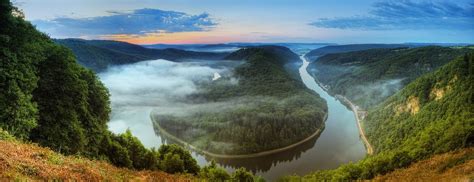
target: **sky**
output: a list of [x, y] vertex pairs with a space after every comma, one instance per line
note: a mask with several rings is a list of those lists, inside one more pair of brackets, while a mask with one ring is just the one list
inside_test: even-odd
[[37, 28], [54, 38], [108, 39], [140, 44], [201, 44], [239, 42], [269, 42], [334, 43], [404, 43], [408, 42], [431, 43], [474, 43], [474, 2], [469, 0], [283, 0], [97, 0], [13, 0], [14, 4], [24, 11], [27, 20], [31, 21]]

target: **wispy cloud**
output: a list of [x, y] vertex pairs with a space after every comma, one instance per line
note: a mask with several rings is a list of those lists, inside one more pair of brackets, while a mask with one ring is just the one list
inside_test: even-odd
[[322, 18], [309, 24], [318, 27], [327, 28], [350, 29], [374, 30], [409, 29], [415, 30], [420, 29], [435, 29], [458, 30], [474, 30], [474, 3], [458, 4], [454, 1], [423, 1], [401, 0], [396, 1], [392, 0], [387, 1], [381, 1], [373, 4], [372, 10], [366, 15], [360, 15], [348, 17]]
[[130, 12], [125, 12], [109, 11], [110, 15], [106, 16], [83, 18], [57, 18], [50, 20], [37, 20], [33, 22], [39, 29], [54, 36], [63, 37], [95, 36], [112, 35], [141, 35], [177, 32], [189, 32], [206, 31], [218, 24], [206, 13], [195, 15], [191, 15], [186, 13], [173, 11], [165, 11], [157, 9], [138, 9]]

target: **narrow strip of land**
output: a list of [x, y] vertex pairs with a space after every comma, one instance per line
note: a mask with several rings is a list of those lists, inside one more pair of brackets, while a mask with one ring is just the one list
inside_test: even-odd
[[[323, 131], [324, 127], [317, 130], [312, 134], [306, 138], [300, 141], [285, 147], [270, 150], [256, 153], [248, 154], [238, 154], [234, 155], [222, 154], [218, 154], [203, 150], [196, 147], [180, 139], [169, 133], [160, 126], [158, 122], [155, 120], [153, 112], [151, 112], [150, 117], [154, 125], [155, 126], [160, 130], [160, 134], [161, 134], [176, 142], [177, 142], [197, 152], [211, 157], [225, 159], [231, 159], [248, 158], [259, 157], [277, 153], [293, 148], [304, 143], [317, 136]], [[327, 112], [324, 119], [324, 123], [327, 119]]]
[[366, 111], [360, 110], [358, 108], [358, 106], [357, 106], [344, 96], [340, 95], [336, 95], [336, 97], [350, 106], [355, 116], [357, 123], [360, 135], [366, 147], [367, 151], [368, 154], [371, 155], [374, 153], [373, 149], [367, 138], [363, 129], [361, 125], [361, 121], [362, 121], [366, 114]]
[[[369, 142], [362, 127], [361, 122], [366, 115], [366, 111], [360, 110], [359, 111], [358, 107], [345, 97], [341, 95], [335, 95], [335, 97], [344, 102], [351, 107], [351, 109], [353, 112], [356, 119], [360, 137], [361, 137], [363, 141], [367, 151], [367, 154], [372, 155], [374, 152], [373, 148]], [[313, 78], [318, 85], [326, 92], [329, 94], [329, 90], [327, 85], [322, 84], [314, 75]], [[304, 54], [302, 57], [301, 55], [301, 59], [305, 59], [303, 60], [308, 61]]]

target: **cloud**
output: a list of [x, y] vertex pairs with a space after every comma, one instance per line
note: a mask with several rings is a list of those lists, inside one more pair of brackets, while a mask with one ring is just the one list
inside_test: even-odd
[[130, 12], [123, 12], [109, 11], [109, 16], [103, 16], [84, 18], [57, 18], [50, 20], [35, 20], [33, 22], [39, 29], [56, 37], [71, 37], [88, 36], [115, 35], [141, 35], [177, 32], [185, 32], [206, 31], [218, 24], [206, 13], [196, 15], [192, 15], [180, 12], [172, 11], [165, 11], [157, 9], [138, 9]]
[[474, 30], [474, 3], [460, 4], [456, 4], [451, 1], [420, 1], [416, 2], [411, 0], [390, 1], [381, 1], [373, 4], [372, 9], [368, 15], [360, 15], [349, 17], [321, 18], [309, 24], [318, 27], [327, 28], [350, 29], [373, 30], [409, 29], [413, 30], [426, 29], [466, 30]]

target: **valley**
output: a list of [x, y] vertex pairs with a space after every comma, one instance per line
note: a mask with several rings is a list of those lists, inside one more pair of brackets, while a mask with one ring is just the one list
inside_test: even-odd
[[[473, 4], [453, 2], [380, 1], [369, 6], [366, 2], [335, 3], [344, 11], [327, 11], [333, 4], [324, 1], [295, 3], [284, 0], [273, 3], [220, 2], [166, 2], [159, 5], [154, 2], [118, 2], [108, 5], [72, 0], [63, 5], [59, 2], [39, 4], [0, 0], [0, 179], [10, 181], [208, 181], [251, 182], [274, 181], [288, 182], [323, 181], [472, 181], [474, 177], [474, 50], [471, 24]], [[368, 9], [365, 15], [349, 15], [362, 9]], [[238, 5], [233, 8], [222, 6], [227, 3]]]
[[[271, 181], [275, 180], [285, 175], [296, 174], [302, 175], [315, 170], [324, 169], [330, 169], [350, 161], [357, 161], [363, 158], [366, 154], [363, 142], [359, 137], [359, 132], [353, 112], [345, 106], [339, 100], [325, 92], [306, 71], [309, 62], [302, 60], [298, 73], [305, 86], [317, 93], [328, 103], [328, 115], [323, 129], [315, 132], [302, 141], [296, 141], [297, 146], [292, 144], [283, 151], [276, 153], [256, 156], [214, 155], [194, 149], [193, 155], [201, 166], [208, 164], [213, 159], [220, 165], [228, 170], [233, 171], [239, 167], [244, 167]], [[163, 97], [162, 94], [148, 95], [127, 93], [127, 95], [139, 95], [132, 99], [137, 102], [130, 106], [120, 107], [128, 102], [123, 102], [125, 97], [123, 91], [116, 90], [112, 83], [120, 75], [129, 75], [131, 80], [149, 80], [153, 78], [152, 74], [145, 70], [144, 74], [140, 74], [135, 77], [124, 72], [108, 76], [107, 72], [100, 74], [105, 84], [110, 90], [112, 94], [112, 117], [109, 127], [112, 131], [120, 133], [129, 127], [133, 134], [139, 138], [147, 147], [157, 147], [164, 143], [176, 143], [175, 139], [165, 136], [155, 127], [156, 133], [152, 129], [153, 125], [149, 115], [152, 110], [165, 113], [164, 107], [170, 110], [174, 106], [168, 105], [169, 101], [149, 99]], [[157, 92], [161, 84], [143, 89], [144, 93], [162, 93], [163, 91]], [[200, 66], [192, 69], [207, 69], [211, 65], [220, 65], [215, 62], [200, 62]], [[211, 80], [214, 72], [220, 70], [210, 70], [202, 74], [202, 80]], [[223, 63], [219, 68], [232, 68]], [[131, 86], [140, 91], [142, 87], [138, 85]], [[187, 63], [183, 62], [175, 65], [196, 64], [191, 62]], [[211, 106], [197, 104], [194, 108]], [[159, 67], [154, 68], [150, 67], [150, 71], [160, 69]], [[229, 74], [221, 71], [224, 78]], [[119, 66], [121, 70], [128, 69], [124, 66]], [[305, 49], [298, 52], [304, 54]], [[192, 87], [199, 88], [198, 84]], [[178, 110], [183, 107], [176, 106]], [[126, 82], [132, 84], [138, 82]], [[181, 99], [186, 98], [183, 94]], [[168, 77], [172, 75], [163, 74]], [[136, 122], [125, 122], [132, 120]]]

